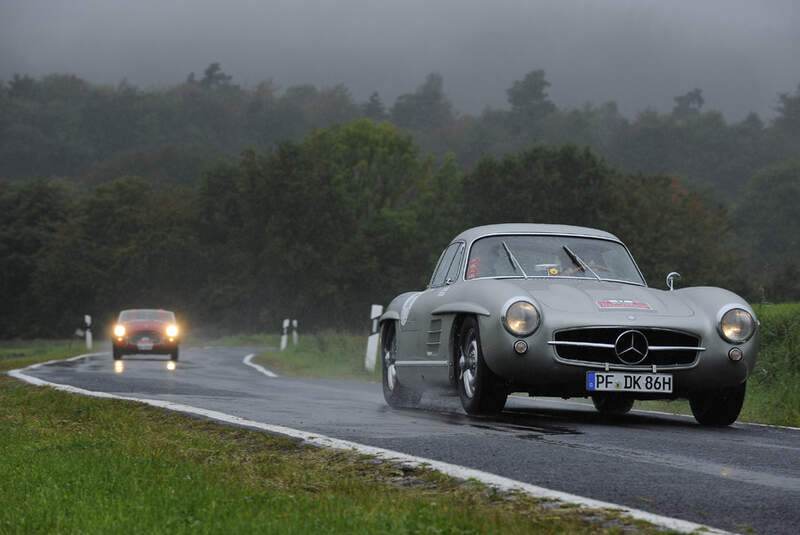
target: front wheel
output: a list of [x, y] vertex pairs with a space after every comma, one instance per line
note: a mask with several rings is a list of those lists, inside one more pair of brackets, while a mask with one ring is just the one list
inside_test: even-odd
[[179, 349], [176, 347], [175, 349], [171, 351], [170, 356], [170, 360], [175, 361], [177, 361], [179, 357]]
[[465, 319], [459, 330], [457, 349], [458, 367], [458, 386], [459, 394], [463, 408], [469, 414], [490, 414], [500, 412], [506, 404], [507, 394], [501, 380], [488, 367], [483, 357], [477, 321], [472, 316]]
[[116, 347], [112, 347], [112, 350], [113, 360], [120, 360], [122, 359], [122, 355], [121, 350], [120, 350]]
[[384, 397], [388, 405], [394, 408], [418, 406], [422, 393], [402, 385], [398, 380], [396, 364], [398, 353], [396, 326], [394, 322], [387, 322], [383, 328], [381, 340], [382, 381]]
[[741, 410], [745, 396], [746, 382], [736, 386], [708, 391], [693, 395], [689, 399], [692, 412], [695, 418], [701, 425], [714, 426], [727, 426], [735, 422]]

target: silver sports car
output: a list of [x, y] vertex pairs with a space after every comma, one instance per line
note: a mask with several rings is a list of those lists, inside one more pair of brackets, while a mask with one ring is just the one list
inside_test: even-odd
[[506, 224], [472, 228], [458, 235], [442, 253], [426, 290], [401, 294], [392, 301], [381, 318], [381, 346], [384, 397], [391, 407], [415, 405], [425, 389], [456, 389], [467, 414], [500, 412], [510, 392], [526, 392], [536, 396], [590, 397], [601, 413], [626, 413], [637, 399], [688, 399], [697, 422], [707, 425], [730, 425], [739, 415], [756, 356], [758, 322], [752, 309], [739, 295], [717, 287], [672, 288], [677, 272], [667, 276], [668, 290], [649, 288], [626, 246], [614, 235], [595, 229], [562, 225]]

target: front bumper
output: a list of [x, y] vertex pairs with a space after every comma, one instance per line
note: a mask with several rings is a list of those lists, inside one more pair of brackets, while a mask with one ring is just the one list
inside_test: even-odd
[[[592, 394], [586, 388], [586, 374], [590, 371], [606, 371], [606, 364], [577, 361], [566, 361], [558, 356], [555, 346], [547, 344], [553, 340], [554, 327], [544, 325], [530, 337], [516, 338], [509, 333], [495, 320], [485, 317], [480, 326], [482, 347], [485, 360], [492, 371], [506, 381], [511, 391], [526, 391], [539, 396], [584, 397]], [[702, 328], [697, 334], [705, 350], [699, 352], [696, 360], [689, 365], [665, 366], [654, 367], [647, 365], [628, 366], [618, 362], [608, 362], [610, 370], [638, 373], [670, 373], [673, 377], [674, 385], [672, 394], [655, 395], [651, 394], [629, 393], [633, 397], [644, 399], [653, 398], [686, 398], [697, 392], [738, 385], [747, 380], [753, 369], [758, 345], [758, 332], [744, 344], [730, 344], [721, 339], [715, 330], [709, 331]], [[513, 343], [519, 339], [526, 340], [529, 350], [522, 356], [513, 351]], [[743, 359], [733, 362], [727, 355], [733, 346], [743, 350]], [[679, 325], [673, 326], [689, 332], [691, 325]], [[666, 325], [656, 325], [662, 328]]]

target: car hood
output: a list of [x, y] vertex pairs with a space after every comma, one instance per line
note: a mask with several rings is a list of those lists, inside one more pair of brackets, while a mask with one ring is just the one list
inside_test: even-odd
[[672, 292], [634, 285], [602, 281], [577, 279], [546, 279], [536, 279], [520, 280], [516, 284], [544, 307], [560, 311], [579, 314], [592, 313], [652, 315], [668, 317], [691, 317], [696, 313], [686, 300]]
[[152, 331], [163, 332], [169, 323], [159, 321], [149, 320], [136, 320], [138, 321], [122, 322], [125, 327], [127, 332], [148, 331]]

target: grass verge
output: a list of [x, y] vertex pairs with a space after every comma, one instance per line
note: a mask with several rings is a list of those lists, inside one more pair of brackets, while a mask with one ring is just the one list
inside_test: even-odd
[[290, 342], [285, 351], [268, 351], [258, 356], [255, 361], [279, 374], [309, 377], [351, 379], [373, 381], [380, 381], [380, 367], [378, 362], [375, 372], [365, 371], [364, 364], [367, 337], [331, 331], [323, 331], [317, 334], [300, 336], [297, 347]]
[[79, 340], [72, 341], [68, 340], [9, 340], [0, 342], [0, 371], [4, 371], [23, 367], [40, 362], [71, 357], [87, 352], [83, 341]]
[[239, 334], [235, 335], [231, 335], [216, 339], [210, 341], [202, 338], [195, 338], [190, 336], [185, 342], [190, 345], [226, 346], [239, 347], [279, 347], [280, 338], [280, 334]]
[[617, 512], [580, 510], [549, 504], [518, 493], [497, 493], [480, 484], [455, 480], [430, 470], [408, 468], [354, 453], [310, 447], [286, 438], [197, 419], [135, 403], [77, 396], [47, 388], [32, 387], [2, 374], [0, 384], [0, 533], [165, 533], [421, 533], [583, 533], [662, 532], [648, 524], [621, 518]]

